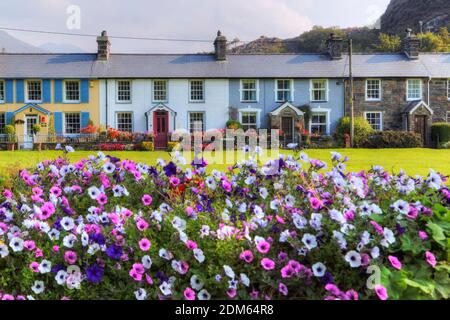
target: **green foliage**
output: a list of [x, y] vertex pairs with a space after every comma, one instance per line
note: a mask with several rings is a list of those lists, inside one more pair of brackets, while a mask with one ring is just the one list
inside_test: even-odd
[[228, 129], [232, 129], [237, 130], [235, 129], [240, 129], [242, 128], [242, 124], [238, 121], [234, 120], [228, 120], [226, 123], [226, 128]]
[[[355, 117], [354, 122], [354, 137], [353, 142], [355, 147], [359, 147], [361, 144], [370, 134], [374, 133], [373, 129], [367, 121], [362, 117]], [[351, 130], [351, 121], [350, 117], [342, 117], [339, 121], [336, 131], [336, 138], [339, 144], [343, 145], [344, 141], [344, 134], [350, 134]]]
[[359, 141], [358, 147], [365, 148], [376, 148], [374, 149], [383, 148], [419, 148], [423, 146], [423, 143], [420, 135], [414, 132], [398, 131], [380, 131], [373, 134], [369, 134], [364, 138]]
[[32, 130], [34, 134], [38, 134], [41, 130], [41, 126], [39, 124], [35, 124], [32, 126]]
[[431, 127], [431, 134], [433, 141], [444, 144], [450, 141], [450, 123], [445, 123], [441, 122], [443, 123], [434, 123]]
[[399, 52], [401, 49], [401, 39], [400, 37], [396, 35], [392, 35], [384, 34], [383, 33], [379, 35], [378, 41], [379, 43], [374, 46], [376, 50], [376, 51], [383, 52]]
[[5, 133], [6, 134], [10, 136], [15, 135], [15, 127], [12, 125], [6, 125], [4, 129]]
[[439, 33], [435, 33], [429, 32], [417, 35], [421, 42], [421, 51], [426, 52], [450, 52], [450, 41], [449, 32], [447, 28], [442, 28]]
[[299, 107], [299, 108], [304, 114], [304, 122], [306, 126], [309, 122], [312, 116], [312, 111], [310, 105], [308, 105], [306, 104]]
[[146, 151], [154, 151], [154, 146], [153, 142], [145, 141], [144, 140], [141, 144], [141, 150]]

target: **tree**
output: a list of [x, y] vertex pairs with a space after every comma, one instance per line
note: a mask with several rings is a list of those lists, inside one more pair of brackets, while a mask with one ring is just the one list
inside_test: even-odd
[[394, 35], [390, 35], [381, 33], [378, 38], [379, 44], [375, 45], [376, 50], [382, 52], [399, 52], [401, 49], [401, 40], [399, 36]]

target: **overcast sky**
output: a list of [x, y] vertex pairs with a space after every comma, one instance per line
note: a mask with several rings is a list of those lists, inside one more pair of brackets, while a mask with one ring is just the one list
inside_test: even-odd
[[[213, 39], [219, 28], [229, 39], [238, 38], [244, 41], [252, 40], [262, 35], [284, 38], [296, 36], [315, 25], [348, 27], [368, 25], [374, 23], [387, 7], [389, 0], [125, 0], [0, 0], [0, 26], [9, 27], [95, 34], [106, 29], [110, 35], [123, 36]], [[175, 43], [125, 40], [113, 39], [112, 44], [112, 52], [189, 52], [210, 51], [213, 44], [191, 43]], [[49, 42], [56, 43], [71, 43], [88, 52], [96, 51], [96, 43], [94, 38], [54, 36], [16, 32], [8, 32], [14, 36], [31, 44], [38, 45]], [[66, 12], [70, 4], [79, 6], [81, 13], [81, 28], [77, 30], [68, 30], [67, 23], [69, 16]]]

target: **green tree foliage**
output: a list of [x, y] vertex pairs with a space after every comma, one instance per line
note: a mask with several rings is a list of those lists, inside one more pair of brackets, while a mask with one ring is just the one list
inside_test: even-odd
[[396, 52], [400, 51], [401, 47], [401, 39], [400, 37], [396, 35], [392, 35], [384, 34], [383, 33], [379, 35], [378, 42], [379, 43], [374, 46], [377, 52]]

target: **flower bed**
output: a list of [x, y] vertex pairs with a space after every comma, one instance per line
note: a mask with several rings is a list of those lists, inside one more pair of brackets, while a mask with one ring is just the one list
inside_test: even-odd
[[327, 171], [323, 162], [309, 159], [305, 154], [277, 159], [261, 166], [250, 160], [235, 166], [225, 173], [214, 171], [207, 173], [205, 161], [182, 170], [183, 159], [179, 158], [169, 163], [161, 161], [154, 167], [100, 155], [70, 165], [65, 158], [40, 163], [35, 169], [22, 171], [15, 181], [13, 190], [2, 189], [0, 197], [0, 299], [338, 299], [393, 299], [448, 298], [450, 287], [448, 257], [448, 236], [450, 232], [450, 191], [444, 186], [445, 178], [432, 171], [427, 178], [409, 177], [402, 173], [393, 176], [376, 166], [369, 172], [345, 173], [345, 158], [333, 153], [333, 167]]

